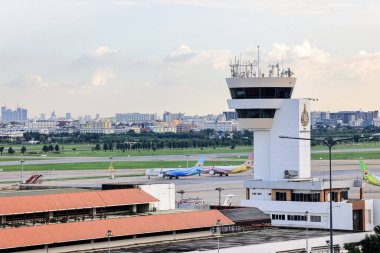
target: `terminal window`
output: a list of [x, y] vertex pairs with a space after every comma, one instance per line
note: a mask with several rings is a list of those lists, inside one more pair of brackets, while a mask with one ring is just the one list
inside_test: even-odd
[[287, 219], [289, 220], [296, 221], [307, 221], [307, 216], [303, 215], [287, 215]]
[[286, 193], [284, 192], [276, 192], [276, 200], [279, 201], [286, 201]]
[[272, 220], [285, 220], [285, 215], [277, 214], [272, 214]]
[[320, 202], [320, 193], [292, 193], [292, 201], [309, 202]]
[[317, 216], [311, 215], [310, 218], [310, 222], [321, 222], [321, 216]]

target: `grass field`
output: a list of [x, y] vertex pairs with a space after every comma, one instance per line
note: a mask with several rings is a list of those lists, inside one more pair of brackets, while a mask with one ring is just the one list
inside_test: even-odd
[[[89, 162], [87, 163], [73, 163], [51, 164], [36, 164], [24, 165], [24, 171], [43, 171], [66, 170], [107, 170], [109, 166], [109, 162]], [[158, 168], [185, 168], [187, 163], [186, 161], [130, 161], [126, 162], [113, 162], [113, 166], [115, 170], [120, 169], [135, 169]], [[217, 161], [213, 162], [211, 161], [205, 162], [204, 166], [221, 165], [235, 165], [242, 164], [243, 160], [239, 161], [233, 160], [235, 161]], [[6, 166], [0, 166], [0, 170], [5, 171], [20, 171], [20, 165], [8, 165]], [[193, 166], [195, 161], [189, 161], [189, 166]]]
[[[62, 145], [60, 145], [61, 149], [59, 154], [47, 152], [44, 158], [65, 157], [92, 157], [125, 156], [131, 155], [132, 156], [161, 155], [202, 154], [225, 153], [248, 153], [252, 151], [252, 147], [248, 146], [238, 146], [234, 149], [230, 149], [229, 147], [223, 148], [206, 148], [202, 149], [198, 148], [180, 149], [167, 149], [152, 151], [128, 151], [124, 152], [120, 151], [94, 151], [90, 150], [96, 145], [82, 144], [76, 145], [64, 145], [62, 150]], [[30, 157], [37, 158], [45, 155], [42, 151], [42, 145], [0, 145], [1, 146], [5, 147], [4, 151], [2, 156], [6, 156], [6, 159], [10, 159], [14, 156], [27, 158]], [[360, 143], [336, 145], [333, 149], [353, 149], [376, 148], [380, 148], [380, 142], [374, 142], [370, 143]], [[23, 156], [20, 152], [21, 146], [26, 146], [27, 152], [33, 152], [33, 154], [27, 154]], [[327, 150], [327, 147], [323, 145], [318, 145], [311, 148], [313, 150]], [[6, 152], [10, 146], [17, 152], [11, 156]], [[12, 161], [12, 160], [5, 160], [0, 155], [0, 161]], [[18, 161], [18, 158], [14, 159]]]
[[[332, 148], [335, 149], [355, 149], [374, 148], [380, 148], [380, 142], [372, 142], [370, 143], [367, 142], [363, 143], [345, 144], [339, 144]], [[328, 150], [328, 148], [324, 145], [318, 145], [316, 146], [312, 146], [311, 149], [314, 150]]]
[[[152, 151], [154, 150], [146, 151], [128, 151], [124, 152], [115, 150], [106, 152], [102, 151], [91, 151], [91, 148], [95, 145], [65, 145], [63, 151], [61, 150], [59, 154], [52, 153], [48, 152], [46, 154], [47, 157], [92, 157], [125, 156], [129, 155], [134, 156], [159, 155], [201, 154], [226, 153], [246, 153], [252, 151], [252, 147], [246, 146], [238, 146], [234, 149], [226, 148], [207, 148], [199, 149], [201, 148], [178, 149], [167, 149]], [[43, 145], [26, 145], [27, 152], [42, 152], [39, 154], [27, 154], [23, 157], [40, 157], [45, 154], [41, 150]], [[8, 155], [7, 151], [9, 147], [5, 147], [4, 151], [3, 156], [7, 156], [7, 158], [14, 156], [19, 157], [23, 155], [20, 152], [22, 145], [15, 145], [11, 147], [17, 152], [12, 155]], [[1, 162], [1, 155], [0, 160]]]
[[[375, 159], [380, 159], [380, 152], [346, 152], [344, 153], [332, 153], [332, 160], [356, 160]], [[329, 158], [329, 154], [327, 153], [323, 153], [319, 154], [312, 154], [311, 156], [312, 160], [328, 160]]]

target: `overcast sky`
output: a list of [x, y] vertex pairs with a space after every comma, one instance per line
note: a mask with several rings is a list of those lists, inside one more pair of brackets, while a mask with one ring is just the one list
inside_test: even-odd
[[241, 55], [246, 58], [255, 58], [258, 44], [262, 51], [262, 66], [281, 61], [283, 55], [285, 66], [290, 66], [298, 79], [293, 96], [319, 98], [312, 105], [313, 110], [377, 110], [380, 106], [380, 1], [287, 0], [275, 1], [233, 0], [141, 0], [135, 1], [59, 0], [1, 0], [0, 5], [0, 104], [12, 107], [19, 105], [28, 108], [31, 117], [43, 112], [49, 113], [55, 109], [58, 116], [70, 111], [75, 116], [99, 113], [103, 116], [112, 116], [117, 112], [183, 112], [189, 114], [219, 113], [228, 109], [226, 101], [230, 96], [224, 79], [230, 75], [228, 65], [229, 59]]

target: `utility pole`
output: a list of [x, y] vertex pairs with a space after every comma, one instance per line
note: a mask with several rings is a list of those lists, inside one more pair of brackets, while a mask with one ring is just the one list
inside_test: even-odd
[[216, 189], [215, 187], [215, 190], [219, 191], [219, 206], [221, 206], [221, 193], [224, 189], [225, 191], [225, 189], [221, 187], [217, 187]]

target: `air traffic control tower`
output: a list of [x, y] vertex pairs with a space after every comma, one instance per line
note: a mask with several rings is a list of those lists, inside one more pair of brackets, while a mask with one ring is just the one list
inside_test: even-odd
[[310, 141], [300, 140], [287, 140], [278, 138], [281, 135], [304, 138], [310, 138], [310, 113], [310, 99], [291, 99], [296, 82], [296, 78], [292, 77], [292, 73], [289, 69], [280, 71], [279, 64], [269, 66], [269, 70], [267, 74], [261, 73], [259, 68], [255, 62], [247, 62], [243, 63], [236, 61], [230, 64], [231, 70], [231, 77], [226, 79], [231, 95], [232, 99], [228, 100], [229, 107], [236, 110], [240, 129], [246, 129], [253, 130], [254, 134], [254, 180], [277, 181], [289, 177], [306, 179], [310, 177]]
[[[367, 231], [372, 230], [374, 225], [373, 218], [374, 203], [370, 201], [358, 199], [355, 203], [349, 197], [349, 190], [356, 186], [354, 180], [344, 180], [334, 181], [332, 190], [330, 194], [330, 182], [322, 177], [311, 177], [310, 140], [284, 139], [279, 136], [287, 136], [301, 138], [310, 138], [310, 99], [292, 99], [292, 95], [296, 82], [290, 69], [280, 69], [279, 64], [270, 65], [268, 73], [262, 73], [258, 65], [253, 62], [244, 62], [236, 61], [230, 64], [231, 70], [231, 77], [226, 79], [232, 99], [228, 100], [229, 107], [236, 110], [240, 129], [248, 129], [254, 131], [254, 178], [249, 178], [243, 183], [246, 190], [246, 198], [241, 200], [241, 206], [255, 206], [272, 217], [272, 226], [299, 227], [304, 227], [306, 223], [309, 228], [329, 229], [329, 199], [333, 200], [333, 229]], [[364, 218], [365, 214], [370, 218]]]

